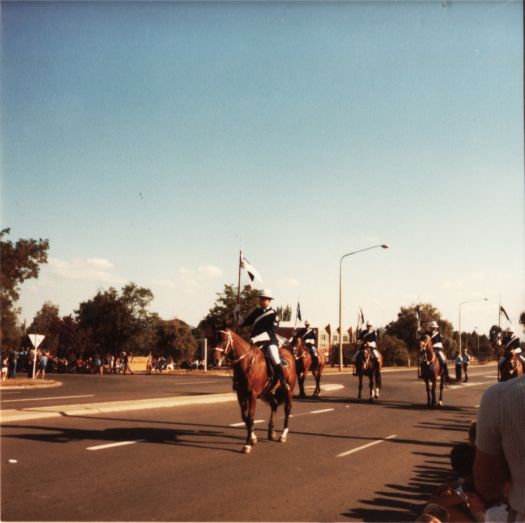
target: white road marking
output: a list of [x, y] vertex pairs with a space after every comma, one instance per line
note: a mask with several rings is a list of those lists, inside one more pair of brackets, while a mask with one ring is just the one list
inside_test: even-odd
[[336, 457], [343, 457], [359, 451], [364, 449], [384, 442], [388, 440], [392, 439], [398, 436], [395, 434], [393, 435], [387, 436], [386, 438], [369, 443], [351, 450], [342, 453], [337, 455]]
[[62, 396], [49, 397], [39, 398], [22, 399], [8, 400], [1, 400], [2, 403], [13, 402], [19, 402], [36, 401], [53, 400], [64, 399], [83, 398], [88, 397], [92, 397], [96, 396], [93, 394], [89, 394], [91, 395], [84, 395]]
[[310, 414], [317, 414], [321, 413], [330, 412], [336, 410], [333, 408], [329, 408], [327, 409], [315, 410], [310, 412]]
[[448, 387], [448, 390], [454, 390], [463, 388], [468, 387], [485, 385], [486, 384], [495, 383], [495, 381], [487, 381], [483, 382], [480, 382], [464, 383], [460, 385], [453, 385]]
[[138, 440], [134, 441], [127, 441], [121, 442], [102, 445], [94, 446], [86, 448], [86, 450], [92, 450], [92, 451], [105, 449], [115, 447], [124, 446], [134, 444], [136, 443], [146, 441], [144, 440]]
[[[245, 423], [243, 422], [238, 423], [230, 424], [231, 427], [238, 427], [245, 426]], [[265, 421], [264, 419], [254, 420], [254, 424], [257, 423], [261, 423]]]
[[18, 462], [18, 460], [14, 459], [10, 459], [7, 461], [11, 464], [17, 464]]

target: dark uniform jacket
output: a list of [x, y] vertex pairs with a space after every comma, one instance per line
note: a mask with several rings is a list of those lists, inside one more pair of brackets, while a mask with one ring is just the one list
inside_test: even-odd
[[242, 327], [251, 325], [252, 329], [250, 337], [253, 338], [265, 332], [268, 334], [271, 343], [278, 344], [277, 339], [276, 332], [277, 316], [276, 312], [273, 308], [263, 309], [262, 307], [258, 307], [249, 314], [239, 326]]
[[305, 344], [312, 345], [316, 346], [317, 344], [315, 331], [313, 329], [309, 328], [304, 328], [299, 334], [299, 335], [303, 340]]
[[432, 344], [434, 349], [439, 350], [443, 350], [443, 347], [442, 338], [439, 332], [435, 331], [432, 335], [431, 333], [431, 338]]
[[367, 331], [362, 331], [362, 335], [361, 339], [364, 344], [365, 342], [369, 344], [374, 342], [374, 346], [377, 339], [377, 335], [375, 330], [370, 331], [366, 330]]
[[507, 335], [503, 340], [503, 344], [505, 351], [508, 351], [520, 348], [520, 341], [517, 335]]

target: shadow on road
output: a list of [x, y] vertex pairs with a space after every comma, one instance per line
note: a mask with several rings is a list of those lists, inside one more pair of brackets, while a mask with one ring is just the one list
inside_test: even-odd
[[[38, 426], [23, 425], [9, 426], [2, 426], [2, 437], [49, 443], [64, 443], [84, 441], [91, 443], [89, 445], [118, 443], [128, 441], [139, 441], [143, 443], [165, 444], [225, 451], [239, 453], [240, 443], [245, 438], [227, 434], [222, 431], [217, 431], [197, 429], [191, 430], [143, 427], [132, 427], [110, 428], [102, 430]], [[5, 429], [26, 429], [37, 432], [22, 434], [7, 434]], [[220, 439], [220, 441], [210, 441], [209, 438]], [[223, 445], [235, 445], [235, 449]]]
[[[362, 499], [357, 501], [363, 506], [350, 509], [342, 515], [352, 519], [367, 522], [407, 522], [415, 520], [428, 500], [430, 496], [438, 486], [452, 479], [452, 473], [450, 465], [450, 450], [457, 443], [466, 441], [470, 424], [470, 418], [474, 416], [475, 409], [463, 408], [455, 408], [448, 411], [458, 411], [456, 416], [435, 419], [431, 421], [418, 423], [416, 427], [428, 429], [429, 441], [410, 441], [412, 445], [416, 443], [427, 450], [412, 451], [412, 455], [421, 457], [423, 461], [414, 466], [410, 481], [405, 485], [389, 483], [385, 483], [384, 490], [376, 491], [372, 499]], [[432, 432], [437, 430], [457, 432], [460, 439], [449, 443], [438, 443], [432, 441]], [[438, 446], [443, 448], [443, 452], [435, 451]], [[404, 442], [394, 438], [391, 442]]]

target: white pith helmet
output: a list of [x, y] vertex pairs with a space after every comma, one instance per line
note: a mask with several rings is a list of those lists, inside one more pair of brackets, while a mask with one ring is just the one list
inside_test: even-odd
[[259, 298], [263, 298], [274, 299], [272, 295], [272, 293], [270, 289], [265, 289], [261, 291], [259, 295]]
[[430, 324], [430, 328], [439, 328], [438, 323], [436, 321], [432, 321]]

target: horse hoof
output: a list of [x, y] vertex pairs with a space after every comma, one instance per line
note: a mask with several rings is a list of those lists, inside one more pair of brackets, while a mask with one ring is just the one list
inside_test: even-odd
[[440, 400], [438, 403], [438, 404], [440, 407], [443, 406], [443, 402]]
[[273, 431], [269, 433], [269, 440], [272, 441], [279, 441], [279, 439], [276, 432], [274, 431]]
[[251, 445], [244, 445], [241, 453], [248, 454], [250, 453], [252, 448]]
[[282, 435], [279, 440], [281, 443], [285, 443], [287, 440], [287, 436], [283, 435]]
[[258, 444], [257, 443], [258, 441], [257, 436], [252, 436], [250, 440], [252, 445]]

